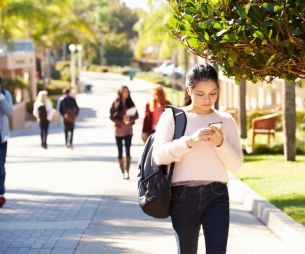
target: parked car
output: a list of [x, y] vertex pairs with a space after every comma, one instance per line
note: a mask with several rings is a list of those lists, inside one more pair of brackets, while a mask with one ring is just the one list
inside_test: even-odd
[[166, 61], [164, 62], [159, 66], [155, 68], [153, 68], [153, 72], [167, 76], [171, 76], [175, 71], [176, 73], [176, 68], [179, 68], [175, 66], [175, 64], [169, 61]]

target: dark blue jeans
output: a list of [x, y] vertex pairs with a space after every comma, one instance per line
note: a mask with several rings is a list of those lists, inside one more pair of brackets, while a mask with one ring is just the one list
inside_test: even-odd
[[6, 174], [5, 169], [6, 156], [7, 152], [7, 142], [3, 142], [5, 143], [0, 143], [0, 195], [3, 195], [5, 192], [5, 178]]
[[174, 229], [176, 233], [178, 248], [178, 253], [183, 254], [196, 254], [197, 252], [199, 232], [202, 224], [205, 240], [206, 254], [225, 254], [226, 250], [229, 227], [229, 199], [227, 185], [223, 183], [214, 183], [194, 187], [180, 186], [172, 187], [171, 213], [172, 223]]

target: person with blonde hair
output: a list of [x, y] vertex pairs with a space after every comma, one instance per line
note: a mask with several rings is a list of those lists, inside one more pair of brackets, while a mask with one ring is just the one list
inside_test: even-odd
[[160, 117], [166, 105], [170, 105], [171, 103], [166, 99], [166, 95], [162, 86], [160, 85], [155, 85], [152, 90], [152, 94], [150, 102], [147, 103], [145, 107], [145, 114], [143, 123], [142, 134], [142, 139], [144, 143], [145, 143], [149, 136], [150, 135], [155, 132], [156, 127]]
[[47, 137], [48, 133], [49, 123], [52, 117], [53, 111], [52, 104], [47, 97], [48, 93], [47, 91], [43, 90], [38, 93], [38, 94], [34, 104], [33, 110], [33, 114], [37, 119], [39, 122], [40, 127], [41, 145], [44, 149], [47, 149]]

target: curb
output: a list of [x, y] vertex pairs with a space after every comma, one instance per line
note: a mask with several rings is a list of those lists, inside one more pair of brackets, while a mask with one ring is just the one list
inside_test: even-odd
[[233, 195], [238, 196], [239, 201], [253, 214], [275, 234], [293, 250], [298, 254], [304, 254], [305, 244], [305, 227], [301, 224], [295, 221], [289, 216], [255, 192], [248, 186], [242, 182], [230, 173], [230, 180], [229, 184], [233, 190]]

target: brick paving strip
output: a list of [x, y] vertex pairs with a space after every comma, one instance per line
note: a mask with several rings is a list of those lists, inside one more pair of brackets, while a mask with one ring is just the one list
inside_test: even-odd
[[94, 215], [102, 197], [82, 196], [77, 196], [61, 194], [56, 194], [52, 196], [34, 193], [30, 194], [11, 194], [9, 195], [10, 201], [7, 207], [1, 211], [0, 222], [0, 253], [10, 254], [50, 254], [67, 254], [74, 253], [81, 238]]

